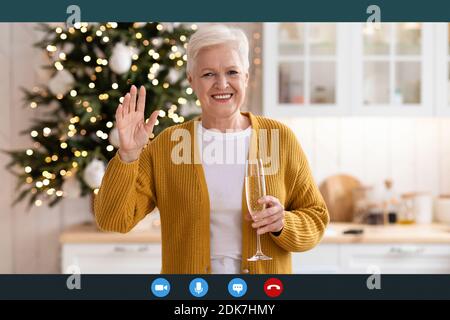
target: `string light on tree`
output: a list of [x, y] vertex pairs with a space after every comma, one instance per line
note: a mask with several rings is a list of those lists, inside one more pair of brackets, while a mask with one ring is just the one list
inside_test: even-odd
[[185, 80], [186, 44], [196, 26], [170, 23], [122, 23], [110, 22], [97, 24], [82, 22], [70, 27], [62, 26], [48, 27], [48, 35], [39, 45], [49, 58], [50, 80], [45, 84], [26, 90], [26, 105], [32, 110], [45, 108], [49, 104], [56, 111], [48, 114], [46, 119], [35, 116], [36, 122], [27, 132], [30, 139], [30, 148], [10, 153], [12, 165], [19, 165], [20, 179], [30, 205], [55, 204], [63, 198], [78, 198], [98, 191], [108, 160], [114, 157], [120, 143], [115, 122], [115, 111], [132, 84], [146, 87], [148, 98], [145, 113], [146, 118], [156, 109], [160, 110], [160, 119], [156, 124], [152, 138], [168, 126], [185, 121], [178, 113], [182, 107], [195, 100], [193, 92]]

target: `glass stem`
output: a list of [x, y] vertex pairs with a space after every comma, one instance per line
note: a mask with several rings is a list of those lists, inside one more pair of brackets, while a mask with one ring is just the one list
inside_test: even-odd
[[[258, 257], [258, 255], [262, 256], [264, 255], [261, 248], [260, 236], [261, 235], [257, 233], [257, 229], [256, 231], [257, 239], [257, 250], [256, 254]], [[266, 205], [264, 203], [263, 206], [263, 210], [266, 209]], [[264, 189], [263, 194], [265, 197], [265, 191]]]
[[261, 248], [260, 236], [257, 232], [257, 250], [256, 255], [263, 255]]

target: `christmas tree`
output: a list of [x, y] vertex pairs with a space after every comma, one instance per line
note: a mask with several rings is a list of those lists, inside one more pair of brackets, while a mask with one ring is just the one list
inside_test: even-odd
[[29, 149], [6, 152], [12, 157], [8, 167], [18, 178], [17, 188], [19, 192], [15, 202], [28, 198], [29, 204], [41, 205], [47, 202], [51, 207], [64, 197], [74, 198], [97, 192], [108, 161], [115, 155], [119, 145], [119, 140], [114, 117], [117, 106], [132, 84], [145, 87], [147, 92], [145, 119], [155, 110], [160, 110], [159, 118], [152, 138], [167, 127], [188, 120], [196, 115], [199, 103], [187, 81], [185, 72], [187, 40], [197, 25], [151, 23], [80, 23], [72, 27], [41, 25], [45, 36], [35, 45], [47, 51], [51, 65], [44, 67], [51, 70], [53, 76], [46, 85], [24, 90], [26, 108], [45, 109], [33, 121], [31, 128], [22, 134], [30, 134], [34, 144]]

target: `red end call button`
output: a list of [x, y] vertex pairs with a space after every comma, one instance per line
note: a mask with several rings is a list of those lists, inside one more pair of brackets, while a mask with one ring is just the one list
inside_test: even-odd
[[267, 296], [273, 298], [278, 297], [283, 291], [283, 285], [281, 281], [279, 279], [275, 278], [269, 278], [264, 284], [264, 290]]

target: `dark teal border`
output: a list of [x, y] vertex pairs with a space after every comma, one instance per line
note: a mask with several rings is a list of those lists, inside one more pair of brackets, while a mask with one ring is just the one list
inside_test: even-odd
[[[433, 300], [450, 300], [450, 278], [448, 274], [410, 274], [406, 275], [396, 274], [381, 274], [376, 288], [369, 289], [366, 283], [375, 284], [373, 280], [374, 275], [366, 274], [353, 275], [349, 274], [281, 275], [238, 275], [242, 279], [247, 283], [247, 291], [244, 297], [236, 299], [229, 294], [227, 289], [229, 281], [237, 275], [143, 275], [105, 275], [85, 274], [75, 282], [73, 275], [24, 275], [0, 275], [0, 300], [86, 300], [150, 300], [167, 301], [171, 300], [210, 301], [239, 301], [252, 300], [267, 301], [294, 300]], [[207, 294], [199, 300], [191, 295], [189, 291], [189, 282], [199, 276], [208, 282], [209, 289]], [[169, 295], [163, 298], [155, 298], [151, 291], [151, 285], [154, 279], [163, 277], [169, 282], [171, 287]], [[264, 283], [271, 277], [278, 278], [283, 284], [283, 294], [274, 299], [268, 297], [264, 292]], [[82, 289], [68, 289], [67, 282], [71, 284], [78, 283]], [[291, 317], [288, 319], [307, 319], [304, 317]], [[359, 319], [365, 319], [362, 313]], [[150, 319], [159, 319], [150, 315]], [[235, 319], [244, 319], [239, 316]]]
[[333, 0], [274, 0], [270, 1], [264, 0], [131, 0], [124, 1], [118, 0], [52, 0], [32, 1], [8, 0], [0, 3], [0, 22], [63, 22], [67, 19], [66, 8], [73, 3], [81, 7], [81, 21], [152, 21], [183, 22], [191, 21], [204, 22], [256, 22], [293, 21], [322, 22], [326, 21], [345, 22], [366, 22], [368, 15], [365, 11], [369, 5], [375, 4], [381, 7], [381, 20], [385, 22], [419, 21], [424, 22], [450, 22], [450, 0], [444, 0]]

